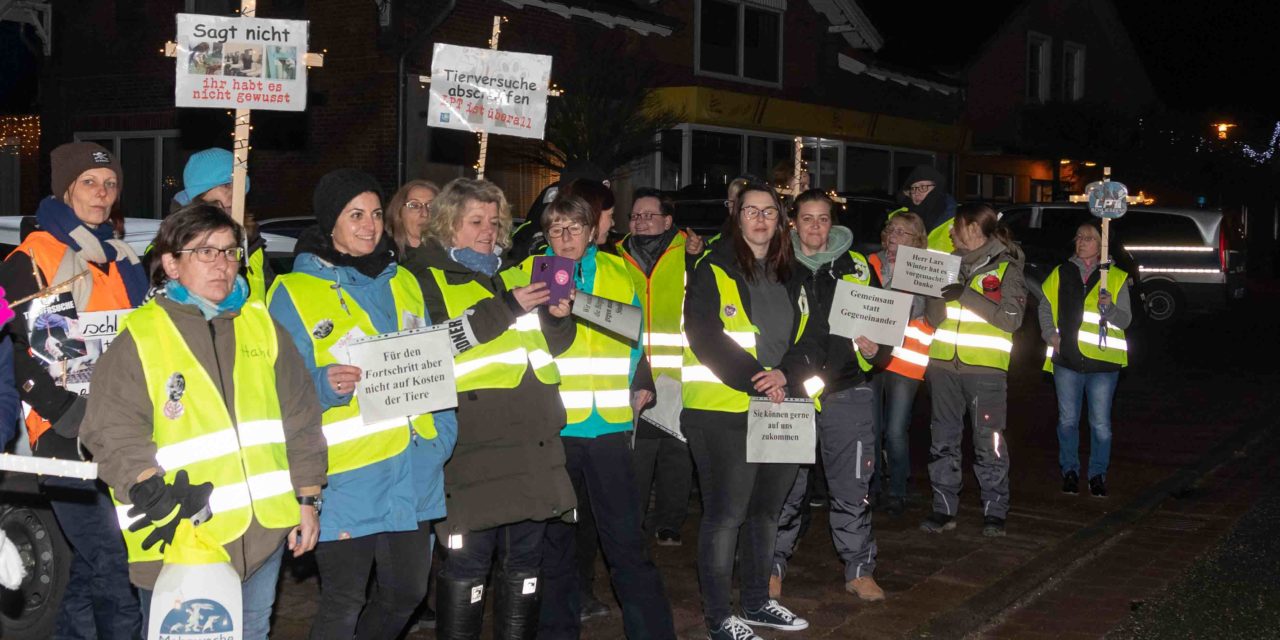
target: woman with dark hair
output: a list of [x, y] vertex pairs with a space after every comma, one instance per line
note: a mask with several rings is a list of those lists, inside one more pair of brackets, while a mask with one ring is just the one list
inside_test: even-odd
[[583, 199], [589, 206], [595, 218], [592, 226], [595, 228], [593, 243], [599, 249], [611, 253], [617, 253], [614, 244], [610, 240], [610, 233], [614, 225], [614, 209], [616, 201], [613, 193], [610, 187], [601, 181], [584, 178], [579, 178], [570, 184], [568, 188], [559, 194], [558, 197], [576, 196]]
[[[41, 201], [35, 216], [39, 229], [28, 234], [0, 267], [0, 283], [12, 300], [20, 299], [52, 286], [59, 290], [20, 305], [8, 331], [13, 340], [13, 366], [33, 456], [82, 460], [78, 439], [87, 399], [68, 386], [69, 372], [86, 354], [84, 341], [63, 330], [87, 313], [130, 310], [143, 302], [148, 289], [147, 274], [138, 256], [117, 234], [111, 221], [121, 189], [122, 167], [112, 153], [92, 142], [75, 142], [56, 147], [50, 155], [52, 194]], [[63, 597], [55, 632], [57, 637], [74, 637], [87, 632], [103, 638], [124, 638], [136, 635], [141, 618], [136, 597], [130, 585], [126, 549], [118, 535], [103, 535], [120, 526], [105, 486], [100, 482], [45, 476], [39, 482], [73, 551], [68, 588]], [[77, 381], [83, 389], [89, 379]]]
[[[315, 552], [322, 585], [319, 609], [311, 630], [311, 638], [372, 639], [398, 637], [427, 593], [432, 544], [431, 521], [445, 517], [444, 464], [451, 455], [457, 432], [453, 410], [397, 416], [366, 424], [356, 386], [364, 372], [344, 359], [345, 342], [354, 336], [373, 336], [431, 325], [417, 279], [397, 263], [393, 244], [384, 232], [379, 183], [368, 174], [352, 169], [338, 169], [323, 176], [314, 190], [313, 204], [317, 225], [301, 233], [293, 272], [277, 278], [267, 300], [272, 314], [292, 338], [310, 372], [323, 414], [323, 430], [328, 446], [328, 481], [325, 507], [320, 515], [320, 541]], [[376, 589], [368, 590], [371, 572], [376, 576]], [[429, 357], [449, 357], [446, 352]]]
[[[750, 624], [791, 631], [807, 628], [808, 623], [768, 596], [768, 586], [779, 512], [797, 473], [797, 465], [746, 463], [746, 427], [750, 396], [764, 396], [779, 403], [803, 373], [782, 367], [784, 356], [805, 330], [809, 306], [799, 278], [791, 279], [793, 254], [777, 194], [767, 185], [756, 183], [745, 186], [728, 222], [728, 234], [700, 258], [689, 280], [684, 309], [687, 346], [684, 352], [682, 426], [696, 464], [704, 509], [699, 533], [698, 568], [704, 615], [711, 639], [755, 640]], [[734, 616], [730, 605], [735, 553], [739, 556], [741, 616]]]
[[411, 180], [403, 185], [388, 202], [385, 216], [387, 231], [396, 245], [397, 252], [402, 258], [408, 249], [415, 248], [421, 245], [431, 213], [431, 205], [441, 189], [434, 183], [426, 180]]
[[156, 267], [152, 280], [163, 292], [125, 318], [123, 329], [96, 366], [82, 437], [99, 462], [101, 477], [113, 488], [129, 558], [131, 580], [141, 591], [144, 617], [150, 608], [151, 592], [179, 521], [209, 510], [212, 515], [199, 529], [224, 546], [243, 584], [243, 638], [266, 639], [285, 547], [298, 557], [314, 548], [319, 530], [316, 505], [326, 478], [325, 447], [319, 426], [319, 410], [309, 376], [287, 333], [271, 319], [264, 304], [250, 297], [248, 283], [237, 272], [242, 255], [241, 227], [216, 205], [198, 203], [171, 215], [162, 223], [155, 242]]
[[978, 480], [983, 508], [983, 536], [1004, 536], [1009, 503], [1009, 451], [1002, 435], [1006, 425], [1007, 374], [1013, 343], [1013, 333], [1022, 323], [1026, 294], [1023, 276], [1024, 256], [1006, 225], [998, 222], [996, 211], [986, 204], [970, 204], [959, 207], [949, 234], [962, 260], [957, 282], [942, 288], [942, 296], [926, 302], [926, 317], [935, 328], [926, 375], [932, 391], [932, 415], [929, 471], [933, 498], [933, 512], [921, 525], [922, 530], [933, 533], [954, 529], [962, 478], [960, 451], [966, 412], [972, 408], [973, 440], [975, 452], [974, 470]]

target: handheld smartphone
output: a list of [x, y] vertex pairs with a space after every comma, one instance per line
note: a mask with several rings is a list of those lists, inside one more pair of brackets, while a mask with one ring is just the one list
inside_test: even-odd
[[568, 299], [570, 294], [574, 287], [573, 276], [575, 262], [567, 258], [556, 256], [538, 256], [534, 258], [531, 282], [545, 282], [548, 286], [550, 297], [550, 304], [555, 304], [564, 299]]

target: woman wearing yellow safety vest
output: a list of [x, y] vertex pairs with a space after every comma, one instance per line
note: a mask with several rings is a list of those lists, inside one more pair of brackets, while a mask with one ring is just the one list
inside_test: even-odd
[[284, 547], [297, 557], [315, 547], [319, 530], [315, 504], [326, 481], [326, 448], [320, 430], [320, 411], [304, 364], [285, 330], [273, 322], [262, 302], [249, 298], [247, 282], [236, 274], [242, 251], [240, 226], [217, 206], [199, 203], [172, 214], [162, 223], [157, 236], [153, 281], [164, 292], [127, 316], [122, 331], [97, 364], [82, 437], [99, 462], [99, 474], [113, 489], [128, 555], [131, 581], [141, 590], [144, 617], [166, 548], [182, 519], [212, 513], [200, 528], [222, 544], [243, 581], [243, 638], [266, 639]]
[[1025, 302], [1022, 251], [1014, 243], [1008, 227], [998, 222], [995, 210], [984, 204], [969, 204], [958, 208], [951, 233], [956, 255], [963, 256], [957, 282], [942, 288], [942, 297], [927, 301], [927, 319], [936, 327], [926, 374], [932, 390], [931, 442], [929, 469], [933, 499], [933, 512], [921, 525], [922, 530], [933, 533], [954, 529], [962, 478], [960, 449], [967, 410], [972, 413], [975, 466], [983, 509], [983, 535], [1003, 537], [1009, 505], [1009, 452], [1003, 435], [1007, 422], [1007, 374], [1014, 331], [1021, 325]]
[[[808, 623], [768, 596], [769, 577], [780, 508], [797, 474], [797, 465], [746, 463], [746, 435], [749, 395], [766, 396], [778, 403], [787, 395], [788, 385], [798, 386], [780, 366], [784, 356], [804, 331], [809, 306], [798, 279], [791, 279], [792, 251], [778, 197], [770, 186], [755, 183], [745, 186], [727, 224], [727, 234], [699, 259], [688, 284], [684, 314], [688, 344], [684, 353], [682, 426], [695, 461], [704, 506], [699, 536], [698, 569], [705, 619], [711, 639], [756, 640], [749, 624], [793, 631], [807, 628]], [[730, 605], [736, 551], [740, 559], [740, 615], [734, 615]]]
[[[302, 232], [292, 273], [278, 277], [268, 297], [271, 314], [287, 330], [308, 366], [323, 413], [323, 431], [328, 447], [328, 482], [316, 555], [322, 585], [319, 609], [311, 630], [311, 638], [386, 638], [398, 636], [427, 592], [432, 543], [430, 522], [446, 515], [442, 467], [451, 454], [457, 434], [453, 410], [391, 418], [366, 425], [355, 389], [363, 372], [347, 363], [345, 343], [352, 339], [431, 325], [416, 278], [396, 263], [394, 245], [384, 230], [379, 184], [369, 175], [353, 169], [338, 169], [323, 176], [314, 190], [313, 205], [317, 225]], [[366, 597], [371, 570], [376, 574], [378, 586]]]
[[574, 491], [565, 469], [565, 456], [560, 434], [567, 417], [556, 386], [562, 379], [552, 358], [566, 351], [576, 338], [568, 299], [552, 301], [545, 283], [520, 286], [529, 279], [517, 269], [499, 274], [501, 248], [509, 243], [510, 215], [504, 193], [491, 182], [459, 178], [447, 184], [435, 201], [425, 243], [409, 252], [403, 264], [418, 278], [432, 317], [462, 318], [451, 337], [456, 354], [454, 368], [458, 389], [459, 443], [445, 471], [448, 518], [435, 527], [449, 552], [437, 579], [438, 638], [477, 638], [483, 617], [485, 585], [496, 552], [498, 568], [493, 579], [496, 638], [534, 638], [541, 592], [539, 570], [546, 522], [573, 517]]
[[[560, 394], [567, 412], [567, 423], [561, 434], [566, 456], [566, 468], [579, 496], [588, 499], [615, 591], [622, 606], [624, 632], [627, 638], [675, 638], [671, 612], [659, 573], [650, 560], [640, 524], [629, 442], [635, 412], [653, 399], [652, 379], [639, 344], [579, 319], [572, 347], [554, 359], [561, 375]], [[594, 241], [598, 215], [583, 198], [562, 194], [544, 210], [540, 223], [550, 244], [548, 254], [575, 260], [574, 284], [578, 294], [587, 294], [638, 307], [639, 300], [622, 259], [598, 250]], [[544, 589], [538, 638], [578, 638], [581, 608], [574, 526], [555, 521], [546, 526], [542, 564]], [[532, 273], [534, 257], [530, 257], [519, 267], [526, 273]]]
[[1086, 222], [1078, 227], [1074, 240], [1075, 254], [1051, 272], [1042, 287], [1045, 303], [1039, 308], [1039, 319], [1043, 336], [1048, 346], [1045, 368], [1053, 373], [1058, 402], [1059, 461], [1063, 477], [1062, 492], [1078, 494], [1079, 476], [1079, 426], [1083, 398], [1087, 396], [1091, 433], [1087, 479], [1092, 496], [1107, 497], [1106, 476], [1109, 465], [1111, 441], [1111, 408], [1120, 370], [1128, 363], [1125, 331], [1132, 319], [1127, 272], [1113, 265], [1106, 270], [1106, 281], [1102, 281], [1099, 259], [1101, 239], [1099, 227], [1092, 222]]

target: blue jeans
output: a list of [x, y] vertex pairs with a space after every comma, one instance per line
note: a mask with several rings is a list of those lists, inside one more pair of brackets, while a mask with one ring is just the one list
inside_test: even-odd
[[1088, 478], [1106, 475], [1109, 465], [1111, 442], [1111, 409], [1119, 372], [1081, 373], [1055, 363], [1054, 368], [1054, 380], [1058, 401], [1059, 417], [1057, 429], [1060, 448], [1059, 460], [1062, 473], [1079, 472], [1079, 428], [1083, 396], [1088, 396], [1088, 418], [1091, 430], [1088, 471]]
[[877, 464], [877, 470], [872, 492], [880, 489], [886, 470], [889, 482], [887, 492], [890, 497], [905, 498], [910, 470], [908, 429], [911, 425], [913, 405], [921, 381], [889, 371], [885, 371], [873, 377], [873, 383], [881, 408], [881, 418], [877, 423], [877, 454], [882, 439], [888, 460], [887, 467]]
[[[242, 635], [243, 640], [267, 640], [270, 628], [270, 619], [276, 595], [276, 589], [281, 567], [284, 544], [282, 544], [242, 585], [243, 630]], [[144, 635], [148, 628], [152, 594], [152, 590], [138, 589], [142, 608]]]

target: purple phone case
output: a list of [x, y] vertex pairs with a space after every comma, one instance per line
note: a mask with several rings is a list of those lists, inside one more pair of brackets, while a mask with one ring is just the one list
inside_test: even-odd
[[534, 260], [531, 282], [545, 282], [548, 286], [550, 297], [550, 304], [554, 304], [563, 299], [567, 299], [574, 286], [573, 279], [574, 261], [567, 258], [556, 256], [537, 256]]

